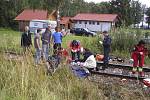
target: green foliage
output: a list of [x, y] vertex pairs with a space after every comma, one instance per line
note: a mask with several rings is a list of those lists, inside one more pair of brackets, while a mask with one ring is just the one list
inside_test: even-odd
[[132, 18], [131, 16], [133, 23], [133, 24], [137, 24], [141, 22], [143, 15], [144, 12], [141, 10], [143, 10], [141, 5], [142, 4], [138, 2], [140, 1], [132, 1], [131, 3], [132, 15], [131, 14]]
[[7, 51], [13, 51], [18, 52], [18, 53], [22, 51], [23, 50], [18, 48], [22, 46], [20, 46], [21, 33], [17, 32], [18, 31], [13, 31], [10, 29], [4, 29], [0, 28], [0, 36], [1, 34], [0, 38], [1, 42], [0, 43], [0, 52]]
[[89, 37], [79, 36], [75, 36], [69, 35], [71, 36], [65, 36], [67, 37], [63, 38], [63, 47], [65, 48], [69, 48], [69, 43], [73, 40], [79, 40], [81, 42], [81, 46], [85, 47], [83, 48], [88, 48], [90, 50], [94, 52], [92, 53], [101, 53], [101, 49], [102, 51], [101, 47], [103, 46], [100, 46], [97, 40], [100, 38], [96, 37]]
[[147, 18], [148, 28], [150, 28], [150, 7], [149, 7], [146, 12], [146, 14], [148, 17]]
[[33, 59], [30, 55], [26, 56], [24, 56], [22, 62], [10, 60], [5, 60], [2, 55], [4, 54], [0, 54], [0, 65], [1, 63], [0, 70], [0, 90], [1, 90], [0, 94], [0, 98], [1, 100], [5, 100], [9, 99], [10, 100], [78, 100], [86, 100], [90, 99], [99, 100], [104, 98], [98, 93], [98, 88], [85, 80], [81, 80], [74, 77], [68, 69], [67, 67], [62, 65], [62, 68], [58, 69], [58, 71], [52, 76], [50, 76], [46, 75], [45, 65], [44, 64], [35, 68], [33, 64]]
[[115, 52], [115, 50], [121, 51], [125, 51], [129, 52], [133, 49], [134, 45], [138, 43], [138, 41], [142, 38], [141, 35], [142, 35], [140, 30], [134, 30], [122, 28], [118, 30], [114, 30], [116, 31], [111, 33], [111, 34], [113, 42], [112, 43], [112, 48]]

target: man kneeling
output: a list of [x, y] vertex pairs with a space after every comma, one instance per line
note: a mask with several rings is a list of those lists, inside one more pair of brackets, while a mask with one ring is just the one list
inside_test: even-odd
[[88, 49], [86, 48], [85, 47], [83, 51], [84, 59], [81, 61], [84, 62], [80, 65], [84, 67], [83, 68], [88, 74], [91, 70], [95, 70], [96, 66], [96, 60], [93, 53]]

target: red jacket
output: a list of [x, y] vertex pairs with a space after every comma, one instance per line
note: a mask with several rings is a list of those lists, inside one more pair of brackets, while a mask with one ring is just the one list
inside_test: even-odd
[[134, 49], [132, 53], [132, 56], [133, 60], [136, 54], [136, 56], [139, 55], [144, 56], [148, 54], [148, 52], [144, 45], [135, 45]]
[[80, 50], [81, 47], [79, 42], [77, 45], [73, 45], [71, 41], [70, 45], [71, 51], [77, 51], [75, 52], [80, 51]]

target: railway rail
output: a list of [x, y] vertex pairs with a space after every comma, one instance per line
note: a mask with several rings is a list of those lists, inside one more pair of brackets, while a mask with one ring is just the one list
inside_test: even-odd
[[95, 71], [91, 71], [91, 74], [101, 75], [106, 76], [115, 77], [129, 79], [138, 80], [142, 80], [146, 78], [147, 77], [139, 77], [127, 75], [120, 74], [110, 73], [103, 72]]
[[[106, 67], [111, 68], [116, 68], [123, 69], [132, 70], [133, 67], [129, 65], [117, 64], [111, 64], [111, 63]], [[146, 67], [143, 67], [144, 72], [150, 72], [150, 68]], [[97, 67], [103, 66], [104, 65], [103, 62], [97, 62]]]
[[[92, 74], [96, 75], [100, 75], [114, 77], [122, 78], [129, 79], [138, 80], [142, 80], [148, 78], [150, 78], [150, 68], [146, 67], [143, 68], [143, 69], [145, 73], [145, 77], [141, 77], [134, 75], [136, 76], [130, 75], [129, 71], [130, 73], [133, 67], [129, 65], [115, 64], [110, 64], [106, 67], [108, 68], [106, 69], [103, 71], [99, 70], [101, 71], [96, 71], [92, 70], [91, 73]], [[111, 70], [115, 70], [113, 69], [122, 69], [121, 73], [116, 72], [116, 73]], [[97, 67], [100, 67], [104, 65], [102, 62], [97, 62]], [[108, 72], [106, 71], [104, 71], [108, 69], [112, 69]], [[127, 71], [126, 75], [125, 73], [124, 75], [124, 71]]]

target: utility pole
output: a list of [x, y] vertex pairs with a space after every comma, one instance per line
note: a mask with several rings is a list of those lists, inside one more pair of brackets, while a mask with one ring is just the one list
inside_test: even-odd
[[60, 16], [59, 7], [57, 10], [57, 26], [60, 27]]

